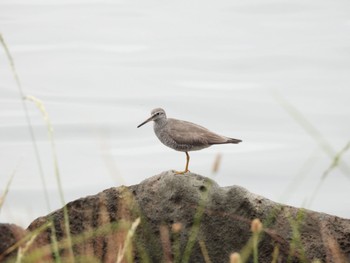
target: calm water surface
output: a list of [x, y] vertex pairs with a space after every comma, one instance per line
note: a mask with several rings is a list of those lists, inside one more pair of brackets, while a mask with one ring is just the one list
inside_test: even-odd
[[[170, 169], [183, 169], [186, 155], [167, 148], [156, 139], [151, 124], [137, 130], [136, 126], [149, 116], [150, 110], [156, 107], [163, 107], [169, 116], [195, 122], [221, 134], [242, 139], [243, 144], [217, 146], [191, 154], [190, 170], [205, 176], [212, 176], [211, 169], [217, 154], [222, 154], [220, 170], [213, 178], [222, 186], [239, 185], [273, 200], [350, 218], [350, 152], [343, 154], [341, 166], [334, 169], [325, 180], [313, 202], [309, 202], [323, 173], [332, 163], [329, 152], [337, 153], [350, 141], [350, 2], [334, 0], [306, 1], [202, 1], [45, 1], [1, 0], [0, 5], [0, 30], [12, 54], [25, 94], [35, 96], [44, 102], [53, 126], [60, 173], [66, 202], [92, 194], [113, 186], [136, 184], [148, 177]], [[38, 166], [18, 90], [2, 47], [0, 53], [0, 190], [3, 191], [12, 173], [14, 177], [6, 202], [0, 214], [0, 222], [12, 222], [25, 226], [35, 218], [61, 206], [56, 184], [51, 149], [44, 121], [34, 103], [26, 102], [38, 146], [44, 174], [50, 197], [50, 209], [46, 204]], [[275, 93], [295, 107], [319, 133], [320, 137], [331, 149], [327, 153], [305, 127], [283, 108]]]

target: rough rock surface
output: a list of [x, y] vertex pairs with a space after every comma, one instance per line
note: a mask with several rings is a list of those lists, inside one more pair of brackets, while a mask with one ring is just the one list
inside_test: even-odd
[[53, 237], [57, 237], [59, 254], [65, 258], [64, 262], [69, 262], [70, 255], [74, 252], [75, 262], [116, 262], [118, 253], [123, 250], [131, 224], [140, 216], [141, 222], [138, 226], [121, 262], [209, 262], [208, 257], [212, 263], [229, 262], [229, 257], [232, 252], [240, 252], [245, 262], [252, 262], [252, 244], [251, 221], [258, 217], [265, 226], [260, 234], [258, 248], [259, 262], [271, 262], [274, 249], [278, 258], [277, 262], [310, 262], [315, 259], [319, 259], [323, 262], [350, 262], [350, 220], [329, 215], [283, 205], [251, 193], [239, 186], [220, 187], [210, 179], [191, 173], [184, 175], [175, 175], [171, 170], [145, 180], [135, 186], [110, 188], [96, 195], [73, 201], [67, 205], [69, 215], [72, 250], [67, 249], [66, 243], [62, 242], [67, 237], [64, 222], [64, 213], [62, 209], [37, 219], [27, 229], [32, 232], [51, 220], [54, 226], [40, 233], [33, 243], [34, 248], [29, 252], [28, 261], [43, 262], [53, 261], [54, 254]]
[[[16, 225], [12, 224], [0, 224], [0, 261], [4, 260], [7, 258], [12, 258], [16, 256], [17, 250], [13, 250], [10, 248], [23, 238], [26, 234], [26, 230]], [[1, 256], [4, 255], [3, 257]]]

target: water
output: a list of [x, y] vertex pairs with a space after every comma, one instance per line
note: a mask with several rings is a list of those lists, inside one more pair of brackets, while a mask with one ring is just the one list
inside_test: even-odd
[[[96, 193], [112, 186], [136, 184], [148, 177], [170, 169], [184, 169], [185, 155], [167, 148], [158, 142], [150, 125], [135, 129], [155, 107], [163, 107], [169, 116], [195, 122], [219, 133], [244, 140], [242, 144], [217, 146], [191, 154], [190, 171], [211, 177], [211, 169], [217, 153], [223, 154], [220, 169], [214, 178], [221, 186], [240, 185], [257, 194], [298, 207], [305, 206], [311, 209], [350, 218], [350, 174], [339, 168], [334, 169], [324, 182], [313, 203], [307, 204], [323, 173], [333, 162], [312, 136], [286, 112], [273, 95], [275, 91], [299, 110], [302, 114], [322, 135], [336, 152], [340, 151], [350, 139], [350, 89], [350, 3], [342, 1], [263, 1], [253, 0], [241, 2], [223, 1], [174, 1], [170, 2], [150, 1], [46, 1], [2, 0], [0, 4], [0, 30], [12, 54], [25, 94], [40, 98], [44, 103], [55, 131], [54, 135], [65, 200], [69, 201]], [[42, 115], [32, 103], [27, 103], [39, 150], [50, 198], [50, 210], [46, 205], [38, 168], [18, 91], [4, 52], [0, 47], [0, 189], [3, 190], [11, 174], [15, 170], [14, 178], [0, 217], [1, 222], [11, 222], [26, 226], [35, 218], [61, 207], [54, 171], [51, 149]], [[350, 167], [350, 153], [346, 152], [342, 159]]]

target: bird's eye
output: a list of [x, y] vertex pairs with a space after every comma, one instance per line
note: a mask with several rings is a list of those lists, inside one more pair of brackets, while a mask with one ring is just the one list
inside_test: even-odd
[[160, 114], [160, 112], [158, 112], [155, 114], [159, 116]]

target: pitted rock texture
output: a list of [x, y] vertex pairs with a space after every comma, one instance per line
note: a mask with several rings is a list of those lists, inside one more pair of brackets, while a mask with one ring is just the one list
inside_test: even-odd
[[17, 250], [13, 249], [17, 242], [18, 242], [27, 235], [26, 230], [25, 230], [19, 226], [12, 224], [0, 224], [0, 262], [5, 260], [8, 259], [16, 257]]
[[[271, 262], [274, 249], [278, 248], [278, 262], [311, 262], [316, 259], [326, 262], [350, 262], [350, 220], [308, 210], [283, 205], [251, 193], [239, 186], [221, 187], [208, 178], [191, 173], [177, 175], [171, 170], [145, 180], [138, 185], [110, 188], [96, 195], [83, 198], [67, 204], [70, 224], [71, 242], [72, 246], [65, 242], [67, 236], [63, 208], [44, 217], [38, 218], [28, 227], [28, 231], [34, 231], [52, 221], [45, 230], [38, 235], [27, 254], [27, 262], [53, 262], [58, 252], [65, 262], [73, 261], [73, 255], [76, 262], [116, 262], [118, 255], [124, 248], [131, 224], [140, 216], [141, 221], [136, 230], [121, 262], [189, 262], [198, 263], [205, 262], [204, 256], [206, 251], [212, 263], [229, 262], [229, 257], [232, 252], [241, 252], [243, 259], [252, 263], [252, 242], [251, 221], [257, 217], [263, 222], [264, 228], [260, 235], [258, 249], [260, 262]], [[54, 254], [53, 237], [58, 240], [58, 249]]]

